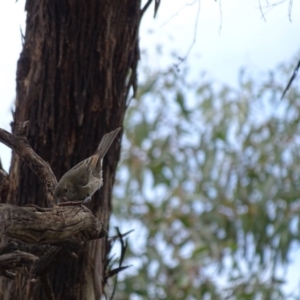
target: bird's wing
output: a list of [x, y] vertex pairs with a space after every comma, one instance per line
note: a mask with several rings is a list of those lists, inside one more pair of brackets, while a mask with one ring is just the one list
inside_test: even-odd
[[86, 186], [84, 187], [88, 192], [90, 198], [102, 185], [102, 180], [96, 177], [92, 176], [91, 176], [90, 180]]
[[90, 178], [92, 173], [92, 169], [88, 163], [88, 159], [82, 161], [69, 170], [63, 177], [68, 177], [72, 178], [72, 181], [74, 185], [84, 186], [88, 184]]

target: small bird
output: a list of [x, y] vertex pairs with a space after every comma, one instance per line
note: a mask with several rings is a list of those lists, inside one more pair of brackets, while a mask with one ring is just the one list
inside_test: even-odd
[[90, 201], [92, 196], [103, 184], [102, 171], [102, 167], [103, 159], [106, 153], [110, 147], [113, 141], [121, 129], [120, 127], [113, 131], [104, 135], [101, 140], [99, 145], [96, 151], [93, 155], [77, 164], [63, 175], [56, 187], [54, 193], [59, 202], [66, 201], [82, 201], [83, 204]]

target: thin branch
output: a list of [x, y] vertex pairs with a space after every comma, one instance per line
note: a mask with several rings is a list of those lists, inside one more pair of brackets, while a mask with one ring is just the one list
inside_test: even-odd
[[[147, 2], [141, 10], [140, 19], [141, 19], [148, 8], [152, 2], [154, 0], [148, 0]], [[160, 5], [160, 0], [155, 0], [154, 14], [154, 18], [155, 18]]]
[[219, 36], [221, 34], [222, 26], [223, 17], [222, 10], [222, 5], [221, 0], [219, 0], [219, 5], [220, 19], [219, 32]]
[[114, 284], [112, 293], [110, 299], [111, 300], [112, 300], [115, 294], [117, 283], [118, 278], [118, 274], [122, 271], [126, 269], [131, 266], [122, 266], [125, 256], [126, 251], [128, 246], [126, 242], [124, 242], [124, 236], [125, 236], [131, 232], [131, 231], [128, 232], [122, 235], [118, 227], [115, 227], [115, 228], [117, 232], [118, 240], [120, 241], [121, 245], [121, 255], [119, 259], [119, 264], [118, 268], [112, 269], [109, 270], [108, 275], [107, 273], [108, 278], [111, 277], [115, 276]]
[[186, 4], [179, 9], [166, 21], [160, 26], [161, 28], [165, 26], [173, 19], [181, 13], [184, 9], [190, 6], [192, 6], [199, 0], [194, 0], [193, 2], [189, 3]]
[[[117, 277], [120, 272], [126, 269], [131, 266], [122, 266], [127, 248], [127, 243], [124, 242], [124, 238], [132, 232], [134, 230], [131, 230], [125, 233], [121, 234], [118, 227], [116, 227], [117, 235], [114, 236], [107, 239], [106, 250], [107, 255], [103, 271], [103, 279], [102, 283], [103, 289], [106, 284], [107, 286], [108, 279], [115, 276], [114, 282], [113, 285], [112, 292], [109, 298], [111, 300], [112, 300], [115, 294], [117, 282]], [[121, 245], [121, 254], [119, 258], [114, 258], [115, 254], [111, 255], [110, 254], [111, 251], [114, 244], [116, 240], [120, 241]], [[113, 267], [117, 261], [118, 259], [119, 261], [119, 266], [113, 269]], [[104, 289], [104, 293], [105, 299], [108, 299], [108, 298]]]
[[144, 14], [152, 2], [154, 0], [148, 0], [147, 2], [141, 10], [141, 13], [140, 18], [142, 18]]
[[282, 4], [288, 0], [282, 0], [280, 1], [279, 1], [275, 3], [270, 3], [272, 4], [268, 3], [267, 6], [268, 7], [275, 7]]
[[[261, 10], [264, 11], [264, 18], [265, 16], [265, 15], [269, 13], [271, 10], [277, 6], [281, 5], [282, 4], [288, 0], [281, 0], [283, 1], [279, 1], [276, 3], [270, 3], [267, 1], [265, 6], [263, 6], [262, 5]], [[290, 17], [291, 1], [292, 0], [290, 0], [289, 5], [289, 15]]]
[[127, 232], [122, 234], [120, 233], [119, 233], [116, 235], [108, 238], [108, 241], [114, 241], [119, 239], [122, 238], [122, 239], [134, 231], [134, 229], [131, 230]]
[[298, 62], [298, 63], [295, 69], [294, 68], [294, 72], [287, 85], [285, 89], [282, 94], [281, 99], [282, 100], [284, 98], [292, 83], [295, 79], [298, 73], [300, 66], [300, 58]]
[[180, 62], [179, 63], [174, 65], [177, 70], [179, 69], [179, 65], [184, 61], [185, 61], [193, 47], [196, 41], [196, 37], [198, 25], [200, 10], [200, 0], [198, 0], [198, 7], [197, 11], [195, 24], [194, 29], [194, 33], [193, 40], [186, 54], [183, 58], [179, 58], [180, 60]]
[[258, 0], [259, 4], [259, 8], [263, 19], [266, 23], [266, 19], [264, 13], [262, 9], [261, 2], [262, 1]]
[[292, 12], [293, 0], [290, 0], [289, 3], [289, 10], [288, 14], [290, 22], [292, 22], [291, 13]]
[[26, 138], [24, 136], [25, 131], [27, 128], [27, 123], [23, 121], [18, 127], [17, 134], [12, 134], [0, 128], [0, 142], [1, 142], [16, 152], [31, 169], [37, 176], [40, 179], [44, 189], [47, 201], [49, 207], [55, 207], [53, 192], [57, 184], [57, 180], [50, 167], [40, 156], [35, 153], [28, 143]]
[[160, 5], [160, 0], [155, 0], [154, 16], [155, 19], [157, 12]]

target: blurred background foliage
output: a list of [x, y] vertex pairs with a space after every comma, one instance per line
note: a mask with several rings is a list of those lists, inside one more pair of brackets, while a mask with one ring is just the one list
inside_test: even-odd
[[124, 126], [123, 155], [115, 185], [112, 224], [117, 224], [123, 233], [128, 229], [136, 230], [128, 238], [128, 247], [125, 264], [133, 266], [119, 275], [115, 299], [299, 299], [297, 293], [287, 295], [282, 287], [285, 283], [284, 270], [288, 264], [292, 249], [299, 246], [299, 229], [300, 151], [299, 113], [300, 109], [299, 85], [294, 84], [284, 99], [279, 99], [293, 71], [295, 59], [292, 63], [280, 65], [275, 70], [256, 79], [242, 69], [238, 77], [238, 85], [235, 89], [212, 81], [204, 72], [192, 80], [189, 69], [177, 71], [173, 68], [162, 71], [145, 68], [140, 71], [142, 77], [136, 97], [131, 101]]

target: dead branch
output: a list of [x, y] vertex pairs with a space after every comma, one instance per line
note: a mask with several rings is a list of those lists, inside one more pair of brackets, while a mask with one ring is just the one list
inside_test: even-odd
[[17, 124], [16, 134], [12, 134], [0, 128], [0, 142], [1, 142], [13, 150], [18, 154], [37, 176], [40, 180], [44, 188], [45, 194], [49, 208], [55, 206], [54, 198], [53, 193], [54, 189], [57, 184], [57, 180], [50, 167], [40, 156], [36, 154], [30, 146], [25, 136], [25, 132], [28, 124], [28, 122], [23, 122]]
[[[124, 238], [134, 230], [131, 230], [123, 234], [120, 232], [118, 227], [115, 227], [116, 231], [117, 231], [117, 235], [114, 236], [107, 239], [107, 245], [106, 243], [107, 251], [107, 257], [105, 265], [104, 272], [103, 283], [102, 281], [103, 288], [107, 285], [108, 281], [108, 279], [115, 276], [114, 284], [113, 286], [111, 295], [109, 299], [112, 300], [114, 297], [116, 289], [117, 283], [117, 278], [119, 273], [126, 269], [130, 267], [131, 266], [122, 266], [127, 248], [127, 244]], [[110, 253], [112, 249], [114, 244], [116, 240], [120, 241], [121, 247], [120, 252], [121, 250], [121, 255], [119, 259], [119, 266], [115, 268], [113, 268], [118, 259], [114, 259], [114, 255], [110, 257]], [[105, 292], [104, 295], [107, 300], [107, 296]]]
[[87, 209], [80, 206], [65, 206], [46, 209], [42, 212], [35, 207], [21, 207], [5, 204], [0, 204], [0, 232], [5, 235], [22, 241], [27, 243], [44, 244], [49, 244], [60, 243], [68, 240], [78, 242], [96, 239], [100, 238], [106, 235], [106, 231], [103, 224]]

